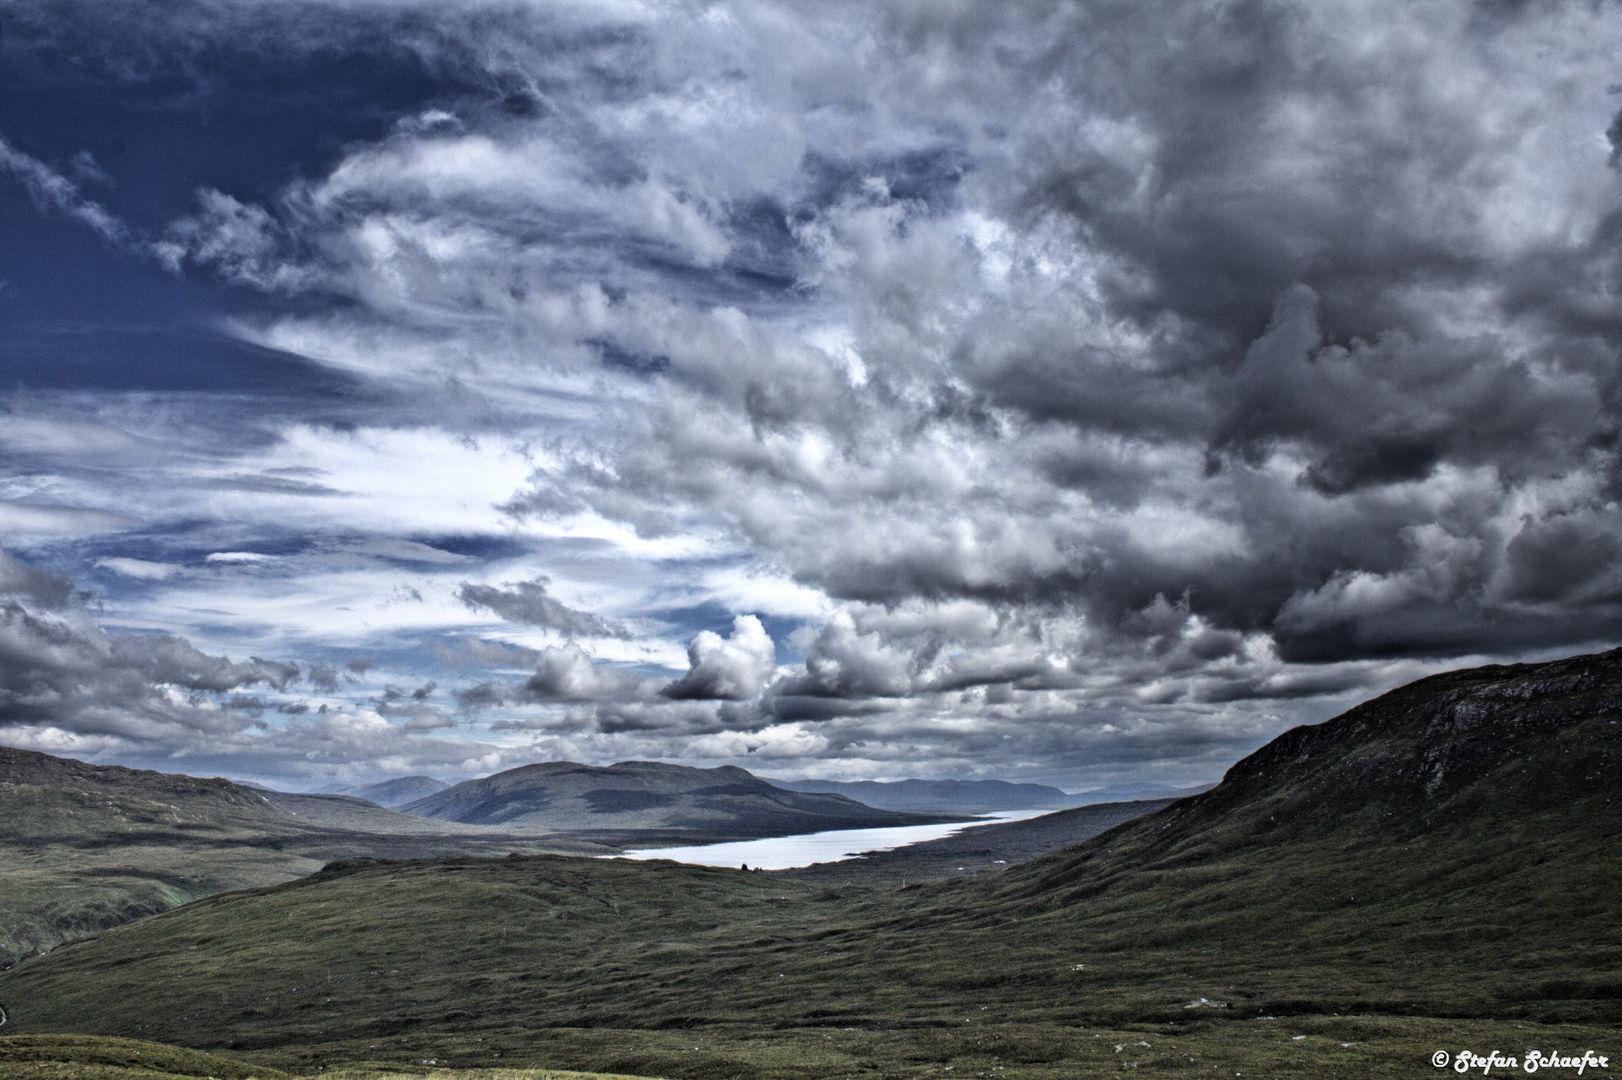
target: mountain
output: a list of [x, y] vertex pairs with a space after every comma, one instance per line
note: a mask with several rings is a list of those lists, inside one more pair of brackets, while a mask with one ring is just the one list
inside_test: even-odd
[[1150, 783], [1135, 783], [1109, 786], [1067, 795], [1068, 806], [1080, 806], [1136, 800], [1151, 800], [1183, 798], [1210, 790], [1216, 784], [1205, 784], [1174, 788], [1169, 785]]
[[1218, 787], [1006, 870], [915, 886], [647, 862], [549, 857], [340, 863], [297, 883], [223, 896], [127, 925], [0, 972], [0, 1001], [19, 1032], [80, 1031], [236, 1049], [270, 1065], [388, 1061], [497, 1066], [513, 1062], [692, 1078], [746, 1075], [796, 1080], [837, 1075], [1006, 1075], [1047, 1080], [1144, 1068], [1162, 1076], [1415, 1076], [1439, 1050], [1612, 1054], [1622, 1010], [1622, 675], [1621, 651], [1544, 664], [1480, 668], [1421, 679], [1315, 727], [1295, 728], [1232, 767]]
[[376, 782], [356, 785], [330, 785], [312, 794], [329, 794], [346, 795], [361, 798], [390, 809], [397, 809], [409, 803], [444, 790], [452, 785], [444, 781], [424, 775], [414, 775]]
[[1076, 805], [1075, 798], [1057, 788], [1029, 783], [1015, 783], [999, 780], [932, 780], [906, 779], [894, 782], [807, 780], [771, 780], [776, 786], [794, 791], [838, 794], [876, 808], [901, 811], [966, 812], [1064, 808]]
[[[1230, 1005], [1258, 1012], [1382, 1012], [1561, 1020], [1622, 1020], [1622, 911], [1614, 902], [1622, 867], [1622, 650], [1546, 663], [1485, 667], [1441, 674], [1401, 687], [1320, 725], [1294, 728], [1234, 765], [1215, 788], [1085, 842], [968, 884], [962, 902], [980, 911], [1086, 936], [1089, 951], [1118, 958], [1113, 971], [1125, 986], [1146, 978], [1146, 968], [1197, 943]], [[1108, 983], [1111, 965], [1103, 963], [1095, 976]]]
[[789, 790], [839, 794], [873, 807], [899, 811], [958, 813], [979, 813], [1039, 809], [1057, 810], [1088, 805], [1139, 800], [1179, 798], [1209, 790], [1212, 784], [1178, 789], [1165, 785], [1145, 783], [1112, 786], [1081, 793], [1067, 793], [1051, 786], [995, 780], [968, 781], [959, 779], [882, 781], [771, 780], [772, 784]]
[[738, 767], [703, 769], [653, 762], [627, 761], [603, 768], [568, 762], [554, 762], [525, 766], [459, 784], [400, 807], [406, 812], [449, 821], [603, 835], [619, 830], [661, 830], [693, 843], [690, 833], [699, 833], [709, 842], [831, 830], [930, 823], [943, 820], [939, 815], [908, 814], [874, 808], [839, 795], [797, 792], [779, 788]]

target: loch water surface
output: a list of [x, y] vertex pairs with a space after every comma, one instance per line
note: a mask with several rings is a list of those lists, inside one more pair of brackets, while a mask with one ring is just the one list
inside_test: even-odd
[[831, 831], [698, 846], [635, 850], [626, 852], [623, 857], [635, 859], [667, 859], [690, 864], [713, 866], [746, 866], [762, 869], [785, 869], [852, 858], [866, 852], [888, 850], [947, 836], [965, 829], [1005, 821], [1021, 820], [1055, 812], [1051, 810], [1021, 810], [989, 813], [984, 821]]

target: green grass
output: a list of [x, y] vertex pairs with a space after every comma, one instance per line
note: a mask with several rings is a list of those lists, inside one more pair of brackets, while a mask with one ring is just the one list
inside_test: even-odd
[[[1188, 1059], [1259, 1070], [1299, 1059], [1349, 1075], [1412, 1075], [1414, 1054], [1491, 1039], [1600, 1048], [1617, 1032], [1617, 940], [1605, 890], [1574, 906], [1505, 908], [1501, 901], [1529, 886], [1488, 864], [1427, 902], [1334, 903], [1334, 890], [1371, 883], [1357, 851], [1317, 852], [1316, 889], [1302, 888], [1303, 869], [1252, 863], [1250, 887], [1237, 886], [1227, 867], [1153, 872], [1092, 899], [1027, 895], [1031, 881], [1054, 868], [1038, 863], [990, 878], [904, 889], [840, 890], [727, 869], [554, 857], [375, 864], [270, 889], [213, 898], [58, 950], [0, 976], [0, 996], [19, 1031], [75, 1030], [146, 1037], [241, 1053], [294, 1073], [364, 1061], [424, 1061], [462, 1068], [504, 1064], [685, 1077], [955, 1076], [971, 1071], [1038, 1077], [1079, 1075], [1145, 1038], [1169, 1074], [1200, 1075]], [[1536, 868], [1569, 885], [1566, 862], [1553, 856]], [[1409, 851], [1417, 867], [1435, 853]]]
[[1146, 1070], [1165, 1076], [1411, 1077], [1431, 1074], [1434, 1050], [1599, 1052], [1622, 1062], [1622, 776], [1622, 676], [1554, 670], [1431, 680], [1279, 741], [1238, 765], [1219, 788], [1065, 849], [995, 873], [905, 888], [653, 862], [531, 857], [352, 864], [281, 886], [213, 897], [55, 950], [0, 974], [0, 999], [17, 1031], [134, 1036], [232, 1054], [303, 1076], [345, 1068], [549, 1068], [683, 1078], [1008, 1077], [1048, 1080]]
[[329, 861], [360, 856], [430, 856], [434, 854], [556, 850], [568, 842], [538, 837], [373, 834], [304, 822], [271, 808], [176, 805], [119, 793], [37, 785], [0, 785], [0, 864], [5, 868], [0, 894], [0, 966], [90, 934], [220, 892], [289, 881], [316, 872]]
[[[92, 1036], [50, 1035], [44, 1036], [0, 1037], [0, 1080], [234, 1080], [292, 1080], [287, 1074], [263, 1065], [147, 1041]], [[507, 1069], [445, 1070], [420, 1062], [414, 1065], [358, 1066], [319, 1072], [323, 1080], [536, 1080], [639, 1080], [635, 1077], [553, 1070]]]
[[286, 1074], [265, 1066], [147, 1041], [76, 1035], [0, 1036], [0, 1078], [7, 1080], [162, 1080], [172, 1078], [210, 1078], [214, 1080], [287, 1080]]

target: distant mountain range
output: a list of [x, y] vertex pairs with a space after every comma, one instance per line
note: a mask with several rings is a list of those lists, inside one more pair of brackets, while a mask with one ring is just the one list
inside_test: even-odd
[[376, 782], [354, 785], [333, 784], [316, 790], [313, 794], [336, 794], [362, 798], [387, 808], [397, 809], [407, 804], [444, 790], [452, 785], [448, 782], [424, 775], [413, 775]]
[[1068, 808], [1077, 804], [1073, 797], [1057, 788], [1029, 783], [1015, 783], [999, 780], [934, 780], [907, 779], [898, 781], [771, 780], [776, 786], [799, 792], [838, 794], [876, 808], [901, 811], [985, 811]]
[[911, 778], [899, 781], [770, 780], [776, 786], [795, 791], [839, 794], [876, 808], [918, 812], [985, 812], [1069, 808], [1100, 803], [1148, 799], [1178, 798], [1208, 790], [1211, 785], [1177, 789], [1164, 785], [1145, 783], [1109, 787], [1081, 793], [1067, 793], [1055, 787], [1029, 783], [1015, 783], [999, 780], [924, 780]]
[[876, 808], [837, 794], [798, 792], [775, 786], [736, 766], [704, 769], [654, 762], [627, 761], [603, 768], [568, 762], [552, 762], [525, 766], [459, 784], [401, 806], [402, 811], [443, 820], [515, 828], [542, 828], [563, 833], [626, 830], [662, 830], [702, 834], [711, 839], [738, 839], [842, 829], [918, 824], [942, 820], [941, 815], [923, 815]]
[[[789, 792], [840, 795], [874, 809], [908, 813], [962, 814], [1045, 809], [1062, 809], [1108, 802], [1185, 797], [1209, 789], [1210, 785], [1178, 789], [1155, 783], [1122, 784], [1073, 794], [1045, 785], [994, 780], [938, 780], [864, 781], [784, 780], [750, 775], [752, 779]], [[544, 800], [504, 799], [500, 811], [479, 801], [482, 809], [467, 810], [466, 792], [452, 803], [464, 809], [442, 810], [444, 804], [428, 800], [454, 785], [430, 776], [415, 775], [362, 784], [331, 784], [308, 793], [314, 795], [338, 795], [367, 800], [382, 807], [444, 819], [483, 824], [509, 824], [524, 818], [524, 827], [573, 828], [550, 815], [558, 812], [548, 793]], [[603, 812], [593, 806], [585, 828], [596, 828], [604, 823]], [[510, 791], [518, 777], [483, 786], [486, 790]], [[622, 787], [625, 774], [608, 777], [610, 788]], [[282, 794], [259, 784], [243, 783], [247, 787], [273, 794]], [[588, 767], [567, 762], [551, 762], [543, 766]], [[538, 774], [529, 773], [525, 785]], [[636, 784], [647, 784], [646, 776]]]

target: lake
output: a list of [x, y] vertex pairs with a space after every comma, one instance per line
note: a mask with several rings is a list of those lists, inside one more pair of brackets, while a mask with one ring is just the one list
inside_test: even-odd
[[985, 821], [882, 828], [840, 830], [717, 844], [627, 851], [622, 857], [636, 859], [668, 859], [685, 863], [710, 866], [738, 866], [774, 870], [806, 866], [814, 863], [842, 861], [870, 851], [889, 850], [951, 835], [965, 829], [1004, 821], [1021, 820], [1054, 812], [1050, 810], [1023, 810], [988, 813]]

